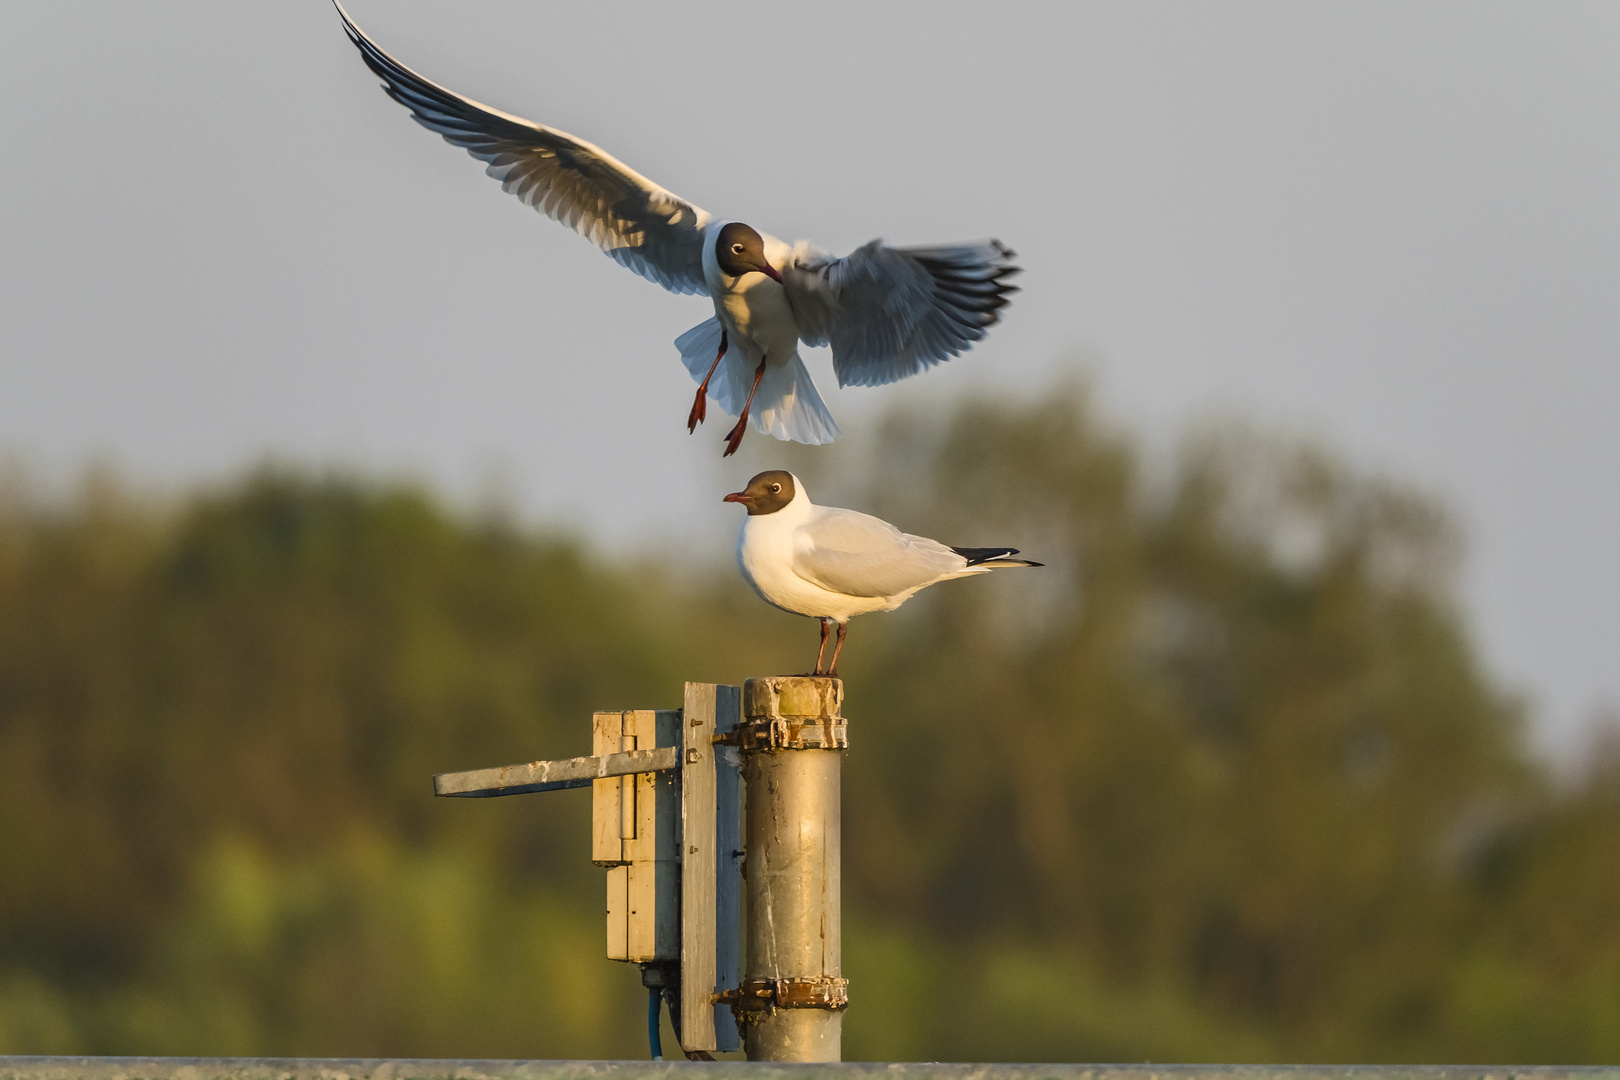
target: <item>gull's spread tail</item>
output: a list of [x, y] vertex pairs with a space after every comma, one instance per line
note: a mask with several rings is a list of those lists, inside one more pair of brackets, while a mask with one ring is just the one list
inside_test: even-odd
[[[785, 364], [768, 364], [751, 409], [751, 423], [756, 429], [780, 439], [815, 445], [832, 442], [841, 433], [797, 353]], [[753, 381], [754, 369], [733, 345], [722, 360], [709, 385], [709, 393], [723, 410], [734, 416], [741, 414]], [[715, 362], [723, 331], [718, 319], [712, 317], [678, 337], [674, 342], [688, 371], [699, 384]]]

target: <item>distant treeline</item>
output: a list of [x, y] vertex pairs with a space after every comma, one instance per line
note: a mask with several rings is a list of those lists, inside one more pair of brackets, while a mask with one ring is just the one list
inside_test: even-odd
[[[1226, 429], [1190, 439], [1175, 467], [1147, 469], [1136, 446], [1070, 388], [1034, 405], [964, 402], [944, 419], [893, 415], [870, 446], [882, 486], [804, 469], [813, 492], [959, 544], [1016, 542], [1048, 568], [931, 589], [899, 613], [855, 622], [845, 667], [852, 742], [845, 773], [846, 1057], [1002, 1060], [1612, 1062], [1620, 1058], [1620, 753], [1594, 746], [1584, 775], [1554, 779], [1528, 750], [1517, 705], [1483, 670], [1450, 590], [1458, 542], [1432, 500], [1347, 469], [1319, 450]], [[677, 703], [682, 679], [729, 681], [805, 668], [815, 627], [762, 606], [727, 566], [687, 573], [590, 558], [580, 541], [450, 514], [422, 490], [269, 470], [163, 509], [94, 486], [66, 506], [11, 496], [0, 516], [0, 1053], [637, 1057], [643, 1054], [637, 974], [602, 958], [602, 878], [588, 860], [587, 795], [435, 802], [432, 772], [587, 752], [589, 711]]]

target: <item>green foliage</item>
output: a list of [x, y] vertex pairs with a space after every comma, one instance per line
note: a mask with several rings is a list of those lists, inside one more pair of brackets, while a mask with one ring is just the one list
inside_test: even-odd
[[[803, 470], [816, 494], [961, 544], [1015, 542], [1049, 566], [930, 590], [897, 614], [856, 622], [845, 666], [854, 738], [845, 780], [846, 970], [855, 983], [845, 1042], [849, 1057], [1116, 1060], [1597, 1061], [1620, 1054], [1620, 752], [1599, 753], [1579, 784], [1553, 785], [1525, 751], [1517, 709], [1480, 669], [1448, 590], [1458, 542], [1432, 502], [1387, 481], [1356, 475], [1319, 451], [1231, 429], [1203, 432], [1161, 476], [1069, 386], [1034, 404], [965, 401], [948, 418], [893, 415], [863, 458], [886, 463], [870, 491], [816, 457]], [[589, 861], [585, 793], [535, 799], [433, 801], [432, 772], [585, 752], [590, 710], [673, 703], [683, 678], [732, 681], [803, 664], [814, 627], [764, 608], [726, 571], [667, 580], [646, 566], [592, 564], [573, 541], [450, 516], [417, 490], [267, 471], [163, 513], [99, 489], [64, 511], [10, 498], [0, 522], [0, 1052], [637, 1057], [643, 999], [633, 970], [601, 960], [601, 878]]]

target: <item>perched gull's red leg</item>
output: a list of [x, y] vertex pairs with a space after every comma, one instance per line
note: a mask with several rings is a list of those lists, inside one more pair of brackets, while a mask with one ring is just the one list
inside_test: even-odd
[[716, 358], [697, 391], [695, 402], [689, 414], [688, 425], [689, 433], [695, 431], [695, 427], [706, 419], [706, 398], [708, 385], [727, 349], [728, 344], [726, 332], [723, 328], [721, 340]]
[[820, 620], [820, 640], [815, 668], [813, 674], [819, 676], [823, 674], [822, 667], [824, 650], [829, 636], [830, 626], [830, 619], [823, 617]]
[[727, 447], [722, 456], [729, 456], [736, 452], [745, 434], [750, 407], [766, 369], [766, 361], [763, 357], [756, 371], [754, 381], [740, 416], [735, 426], [728, 435]]
[[847, 622], [839, 622], [834, 654], [830, 668], [826, 674], [831, 677], [836, 677], [838, 660], [844, 643], [847, 630]]

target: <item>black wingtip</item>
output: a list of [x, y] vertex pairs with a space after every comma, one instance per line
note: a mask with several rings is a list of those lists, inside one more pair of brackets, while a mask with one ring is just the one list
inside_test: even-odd
[[346, 33], [355, 44], [359, 45], [359, 40], [362, 36], [357, 26], [338, 0], [333, 0], [334, 6], [341, 18]]
[[952, 551], [968, 560], [968, 565], [972, 566], [997, 559], [1017, 555], [1020, 550], [1006, 547], [989, 548], [957, 547], [953, 546]]

